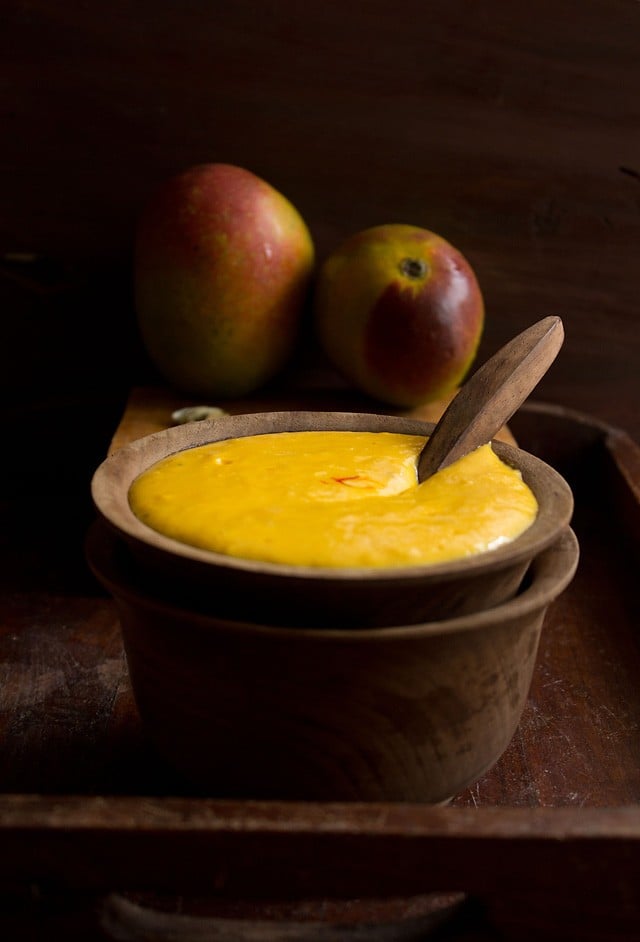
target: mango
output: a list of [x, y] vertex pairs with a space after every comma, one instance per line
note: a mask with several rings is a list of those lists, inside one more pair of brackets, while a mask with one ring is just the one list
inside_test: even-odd
[[136, 233], [134, 279], [136, 316], [144, 349], [161, 375], [174, 387], [192, 396], [225, 398], [245, 395], [261, 387], [281, 370], [293, 354], [299, 335], [314, 265], [314, 246], [307, 224], [291, 202], [267, 182], [242, 167], [221, 163], [204, 163], [192, 167], [163, 182], [153, 194], [139, 217]]
[[413, 407], [444, 398], [460, 384], [475, 359], [485, 320], [484, 302], [476, 273], [461, 252], [443, 237], [429, 230], [411, 225], [390, 224], [372, 227], [351, 235], [324, 260], [316, 281], [313, 316], [317, 337], [329, 360], [355, 387], [376, 399], [401, 407]]

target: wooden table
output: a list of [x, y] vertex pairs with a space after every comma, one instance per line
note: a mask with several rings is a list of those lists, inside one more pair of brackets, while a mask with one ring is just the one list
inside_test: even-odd
[[[640, 924], [636, 890], [640, 828], [640, 726], [637, 571], [640, 416], [640, 332], [638, 328], [640, 5], [634, 0], [542, 0], [536, 4], [405, 1], [400, 10], [382, 1], [185, 4], [116, 0], [108, 7], [8, 0], [3, 9], [0, 123], [4, 131], [0, 183], [0, 385], [5, 445], [0, 470], [0, 935], [13, 939], [97, 937], [106, 893], [112, 922], [143, 939], [146, 912], [116, 889], [156, 895], [156, 905], [218, 920], [241, 916], [271, 940], [283, 918], [340, 938], [340, 922], [372, 926], [370, 938], [437, 935], [433, 922], [444, 916], [441, 939], [638, 939]], [[486, 300], [487, 320], [478, 363], [527, 325], [550, 313], [562, 315], [567, 339], [557, 361], [511, 427], [523, 445], [557, 463], [577, 489], [576, 527], [583, 552], [577, 578], [549, 615], [530, 700], [517, 736], [498, 765], [445, 809], [220, 804], [214, 796], [188, 795], [148, 748], [132, 702], [113, 604], [88, 574], [81, 545], [92, 519], [88, 479], [112, 443], [166, 421], [168, 402], [138, 343], [131, 291], [131, 249], [136, 218], [151, 189], [167, 175], [203, 160], [227, 160], [257, 172], [288, 196], [306, 216], [321, 260], [346, 234], [392, 220], [432, 228], [452, 241], [474, 265]], [[282, 402], [370, 409], [311, 355], [259, 396], [259, 408]], [[132, 387], [148, 390], [130, 401]]]
[[[605, 939], [613, 928], [629, 939], [640, 929], [635, 879], [640, 865], [640, 763], [636, 578], [640, 525], [640, 450], [626, 433], [556, 406], [528, 403], [503, 433], [562, 469], [573, 486], [582, 559], [575, 581], [548, 613], [532, 688], [519, 730], [498, 764], [444, 809], [423, 806], [236, 801], [195, 793], [161, 762], [145, 739], [131, 695], [113, 602], [95, 585], [82, 562], [82, 536], [92, 514], [79, 514], [83, 495], [24, 490], [22, 500], [4, 505], [1, 655], [4, 675], [0, 695], [3, 735], [0, 747], [0, 879], [6, 888], [4, 914], [8, 932], [77, 932], [150, 933], [162, 930], [182, 939], [196, 926], [238, 941], [264, 930], [266, 940], [298, 924], [301, 939], [340, 938], [347, 922], [372, 939], [437, 938], [479, 940], [577, 937], [588, 928], [593, 939]], [[160, 386], [133, 390], [110, 447], [170, 424], [173, 408], [191, 402]], [[315, 388], [228, 403], [229, 411], [253, 411], [314, 403], [319, 408], [346, 407], [349, 393]]]

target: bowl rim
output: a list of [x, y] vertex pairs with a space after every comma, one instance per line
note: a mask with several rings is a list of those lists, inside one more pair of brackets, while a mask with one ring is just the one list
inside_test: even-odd
[[192, 625], [203, 631], [211, 630], [281, 639], [291, 641], [313, 639], [342, 643], [377, 641], [381, 642], [430, 636], [440, 636], [481, 630], [527, 616], [533, 611], [543, 610], [563, 592], [572, 580], [578, 567], [580, 555], [579, 542], [572, 528], [568, 525], [550, 546], [532, 561], [530, 584], [516, 596], [493, 607], [446, 619], [378, 627], [321, 628], [272, 625], [230, 618], [188, 609], [174, 601], [153, 595], [150, 590], [138, 586], [132, 578], [123, 575], [117, 559], [118, 548], [127, 548], [122, 539], [98, 518], [89, 528], [85, 541], [85, 556], [90, 569], [99, 582], [109, 591], [115, 600], [124, 599], [131, 606], [140, 606], [163, 616], [183, 617], [186, 612]]
[[326, 567], [279, 563], [222, 554], [183, 543], [154, 530], [135, 516], [128, 502], [129, 487], [137, 476], [162, 459], [181, 451], [219, 440], [285, 431], [325, 430], [364, 431], [387, 431], [427, 436], [436, 423], [409, 417], [366, 412], [292, 411], [287, 410], [226, 415], [160, 430], [132, 441], [108, 455], [94, 471], [90, 484], [91, 497], [97, 513], [135, 549], [170, 554], [195, 563], [275, 578], [344, 582], [360, 579], [400, 582], [426, 578], [453, 579], [463, 572], [468, 575], [490, 572], [507, 564], [517, 564], [531, 558], [546, 548], [571, 521], [574, 505], [572, 490], [560, 473], [541, 459], [511, 444], [493, 439], [491, 445], [497, 455], [508, 464], [520, 469], [525, 483], [535, 471], [550, 485], [543, 492], [550, 497], [549, 503], [539, 503], [539, 512], [531, 526], [511, 542], [485, 552], [446, 562], [383, 567]]

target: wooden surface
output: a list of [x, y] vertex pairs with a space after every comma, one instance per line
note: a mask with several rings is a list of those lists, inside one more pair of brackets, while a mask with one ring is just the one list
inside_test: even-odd
[[98, 407], [106, 395], [123, 398], [131, 386], [149, 379], [133, 324], [130, 278], [131, 247], [136, 219], [151, 189], [166, 176], [200, 161], [224, 160], [246, 166], [286, 193], [309, 223], [321, 259], [341, 238], [370, 224], [404, 222], [433, 229], [453, 242], [471, 261], [486, 298], [487, 323], [478, 363], [530, 323], [549, 314], [562, 315], [567, 335], [563, 352], [541, 384], [539, 397], [594, 414], [640, 438], [640, 333], [638, 323], [640, 212], [640, 4], [630, 0], [539, 0], [534, 4], [450, 0], [445, 5], [406, 0], [400, 13], [381, 0], [357, 0], [348, 6], [302, 0], [185, 3], [113, 0], [108, 18], [97, 3], [5, 0], [2, 11], [0, 109], [3, 145], [0, 157], [0, 301], [5, 312], [0, 377], [5, 397], [52, 410], [54, 422], [65, 416], [69, 394], [80, 391]]
[[[498, 764], [444, 809], [409, 805], [339, 805], [235, 802], [193, 792], [158, 759], [146, 740], [133, 703], [113, 604], [86, 574], [69, 512], [75, 498], [64, 494], [60, 504], [25, 503], [17, 516], [4, 507], [1, 657], [0, 833], [4, 850], [0, 867], [5, 932], [64, 931], [66, 939], [82, 938], [104, 907], [105, 894], [126, 889], [125, 903], [109, 897], [112, 917], [145, 920], [126, 900], [151, 901], [152, 911], [197, 910], [213, 923], [232, 917], [247, 929], [268, 912], [290, 921], [294, 912], [311, 924], [324, 912], [324, 929], [340, 939], [338, 900], [352, 900], [351, 918], [397, 940], [418, 914], [426, 920], [418, 937], [430, 938], [429, 920], [438, 912], [447, 916], [439, 938], [471, 940], [579, 938], [588, 928], [592, 940], [635, 939], [640, 928], [635, 875], [640, 864], [640, 774], [636, 572], [640, 451], [626, 434], [542, 404], [520, 410], [511, 423], [517, 440], [565, 471], [577, 500], [574, 523], [582, 548], [581, 564], [573, 584], [552, 608], [545, 623], [533, 683], [518, 732]], [[171, 393], [136, 389], [114, 439], [166, 422]], [[56, 552], [35, 533], [56, 534]], [[451, 907], [432, 894], [455, 894]]]
[[[26, 875], [55, 813], [70, 830], [69, 844], [47, 843], [52, 880], [12, 883], [9, 857], [0, 909], [8, 938], [96, 937], [94, 898], [63, 893], [66, 860], [75, 876], [120, 863], [107, 832], [100, 859], [92, 851], [104, 812], [85, 798], [151, 796], [150, 814], [175, 785], [146, 749], [135, 717], [113, 608], [86, 572], [81, 543], [92, 514], [88, 496], [89, 475], [105, 453], [133, 386], [156, 384], [136, 335], [131, 299], [131, 247], [135, 219], [153, 186], [169, 174], [202, 160], [228, 160], [254, 170], [290, 197], [308, 221], [321, 259], [342, 237], [365, 226], [392, 221], [423, 225], [450, 239], [474, 265], [488, 308], [479, 363], [524, 327], [550, 313], [562, 316], [567, 340], [535, 398], [582, 411], [623, 430], [594, 445], [594, 426], [555, 416], [512, 425], [533, 451], [548, 452], [580, 482], [581, 565], [574, 586], [548, 622], [527, 716], [503, 764], [442, 812], [446, 829], [456, 809], [535, 811], [543, 834], [553, 836], [546, 814], [560, 810], [551, 858], [544, 841], [532, 869], [501, 899], [482, 904], [452, 929], [457, 938], [492, 939], [508, 926], [513, 938], [638, 938], [636, 888], [629, 885], [637, 827], [640, 708], [638, 704], [637, 581], [618, 523], [636, 547], [639, 535], [637, 451], [623, 432], [640, 442], [640, 335], [638, 324], [640, 213], [640, 5], [634, 0], [560, 0], [427, 3], [407, 0], [400, 11], [379, 0], [356, 0], [348, 6], [297, 0], [263, 3], [115, 1], [106, 12], [96, 3], [5, 0], [1, 14], [0, 295], [3, 323], [0, 363], [4, 439], [10, 455], [1, 462], [0, 776], [4, 822], [15, 792], [34, 830], [12, 842]], [[601, 838], [602, 878], [590, 893], [564, 894], [565, 876], [583, 873], [578, 856], [566, 870], [564, 814]], [[339, 849], [341, 873], [355, 874], [370, 857], [353, 820]], [[493, 844], [490, 856], [474, 859], [478, 882], [501, 867], [503, 844]], [[606, 513], [593, 499], [594, 487], [617, 498]], [[315, 382], [314, 356], [293, 368]], [[76, 810], [88, 827], [74, 851]], [[416, 873], [432, 861], [428, 837]], [[311, 383], [305, 398], [317, 401], [322, 388]], [[531, 878], [547, 874], [556, 891]], [[132, 816], [132, 834], [145, 817]]]

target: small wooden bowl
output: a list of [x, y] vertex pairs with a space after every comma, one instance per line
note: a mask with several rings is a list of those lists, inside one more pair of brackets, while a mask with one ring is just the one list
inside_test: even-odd
[[94, 503], [100, 515], [128, 543], [144, 578], [159, 579], [173, 588], [175, 601], [187, 601], [190, 607], [230, 617], [274, 625], [368, 627], [426, 621], [492, 607], [514, 596], [531, 561], [569, 525], [573, 510], [573, 496], [567, 483], [555, 470], [536, 457], [503, 442], [492, 443], [497, 455], [519, 470], [538, 500], [539, 512], [533, 525], [512, 543], [483, 554], [448, 563], [379, 569], [346, 569], [282, 565], [232, 557], [186, 545], [152, 530], [134, 515], [127, 500], [130, 486], [138, 475], [168, 455], [213, 441], [265, 433], [299, 430], [363, 430], [428, 435], [434, 424], [402, 417], [356, 413], [278, 412], [228, 416], [171, 428], [139, 439], [114, 452], [97, 468], [91, 484]]
[[204, 615], [166, 601], [160, 591], [141, 590], [128, 546], [98, 519], [89, 534], [86, 547], [89, 565], [97, 578], [113, 596], [118, 609], [133, 691], [144, 724], [159, 753], [197, 789], [216, 796], [265, 799], [445, 802], [474, 781], [496, 762], [515, 733], [527, 698], [546, 609], [571, 581], [578, 562], [578, 544], [570, 527], [533, 561], [525, 588], [515, 598], [496, 608], [443, 621], [384, 628], [344, 630], [271, 627]]

